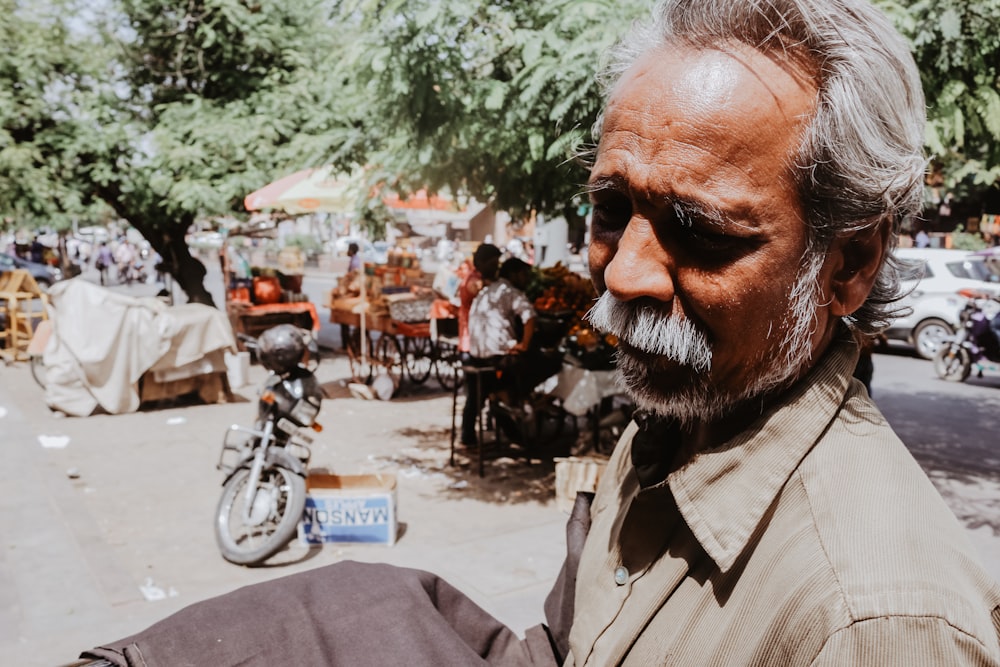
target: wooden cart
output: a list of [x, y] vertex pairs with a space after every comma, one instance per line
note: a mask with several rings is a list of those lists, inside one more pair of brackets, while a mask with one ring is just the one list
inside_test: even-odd
[[341, 325], [344, 350], [348, 357], [355, 382], [366, 382], [379, 372], [387, 373], [398, 387], [405, 381], [415, 384], [423, 384], [434, 374], [443, 388], [450, 390], [461, 380], [456, 335], [458, 330], [452, 331], [448, 323], [425, 321], [407, 322], [394, 318], [391, 313], [383, 311], [365, 313], [364, 328], [358, 299], [333, 301], [330, 305], [330, 322]]

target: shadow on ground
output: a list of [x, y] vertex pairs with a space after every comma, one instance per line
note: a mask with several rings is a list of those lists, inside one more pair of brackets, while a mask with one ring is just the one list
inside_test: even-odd
[[945, 473], [950, 476], [975, 475], [1000, 481], [1000, 449], [996, 447], [997, 435], [1000, 431], [1000, 395], [994, 400], [976, 402], [962, 396], [952, 396], [930, 392], [898, 392], [884, 389], [875, 397], [879, 407], [897, 434], [925, 469]]
[[485, 502], [509, 504], [530, 502], [547, 503], [555, 498], [555, 464], [553, 455], [542, 451], [537, 458], [531, 458], [525, 450], [515, 445], [501, 449], [485, 448], [483, 478], [478, 475], [479, 463], [476, 451], [456, 446], [454, 467], [450, 463], [450, 428], [418, 429], [408, 427], [396, 430], [395, 434], [413, 443], [394, 453], [373, 458], [375, 464], [388, 468], [395, 468], [401, 477], [422, 477], [436, 481], [442, 487], [433, 491], [436, 496], [443, 494], [450, 499], [468, 498]]

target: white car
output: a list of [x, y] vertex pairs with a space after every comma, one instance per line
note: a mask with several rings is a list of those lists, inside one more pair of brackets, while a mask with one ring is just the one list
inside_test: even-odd
[[969, 288], [996, 293], [1000, 292], [1000, 283], [995, 282], [996, 276], [987, 267], [982, 256], [971, 255], [968, 251], [924, 248], [899, 248], [893, 254], [908, 265], [902, 285], [905, 296], [900, 303], [913, 311], [909, 314], [896, 319], [885, 334], [888, 339], [902, 341], [912, 345], [919, 356], [926, 359], [932, 359], [942, 340], [954, 334], [964, 299], [957, 294], [960, 289]]

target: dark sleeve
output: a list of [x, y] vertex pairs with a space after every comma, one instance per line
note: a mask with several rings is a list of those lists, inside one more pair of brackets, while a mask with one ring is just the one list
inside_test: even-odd
[[196, 665], [311, 665], [352, 666], [403, 664], [464, 667], [476, 665], [556, 665], [547, 635], [533, 627], [523, 640], [456, 589], [432, 573], [384, 565], [348, 561], [250, 586], [190, 606], [133, 636], [84, 652], [82, 658], [104, 658], [116, 665], [150, 667]]
[[567, 555], [555, 584], [546, 599], [544, 607], [546, 619], [557, 661], [562, 662], [569, 650], [569, 636], [573, 618], [577, 573], [584, 543], [590, 528], [591, 520], [590, 509], [595, 494], [587, 492], [578, 492], [566, 529]]

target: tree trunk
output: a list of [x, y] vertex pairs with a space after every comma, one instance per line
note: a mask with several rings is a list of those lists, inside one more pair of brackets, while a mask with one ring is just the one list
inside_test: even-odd
[[207, 270], [204, 264], [198, 258], [191, 256], [190, 249], [182, 235], [170, 235], [164, 234], [164, 241], [161, 248], [156, 248], [163, 259], [163, 269], [172, 275], [177, 284], [185, 293], [188, 297], [189, 302], [199, 303], [216, 307], [213, 297], [205, 287], [204, 282]]
[[[189, 302], [200, 303], [216, 307], [214, 300], [203, 284], [207, 271], [204, 264], [192, 255], [185, 239], [185, 233], [194, 220], [194, 215], [189, 213], [164, 221], [164, 215], [139, 215], [128, 207], [116, 185], [106, 185], [97, 189], [99, 196], [115, 210], [121, 218], [129, 222], [150, 244], [162, 259], [162, 270], [172, 276], [177, 284], [186, 294]], [[163, 224], [155, 224], [157, 219]]]
[[164, 230], [157, 227], [140, 225], [132, 222], [133, 226], [139, 231], [161, 258], [160, 270], [171, 275], [176, 283], [188, 297], [188, 302], [205, 304], [213, 307], [217, 307], [211, 294], [205, 287], [204, 282], [207, 270], [204, 264], [197, 258], [191, 255], [190, 250], [184, 237], [185, 226], [172, 224], [171, 229]]

